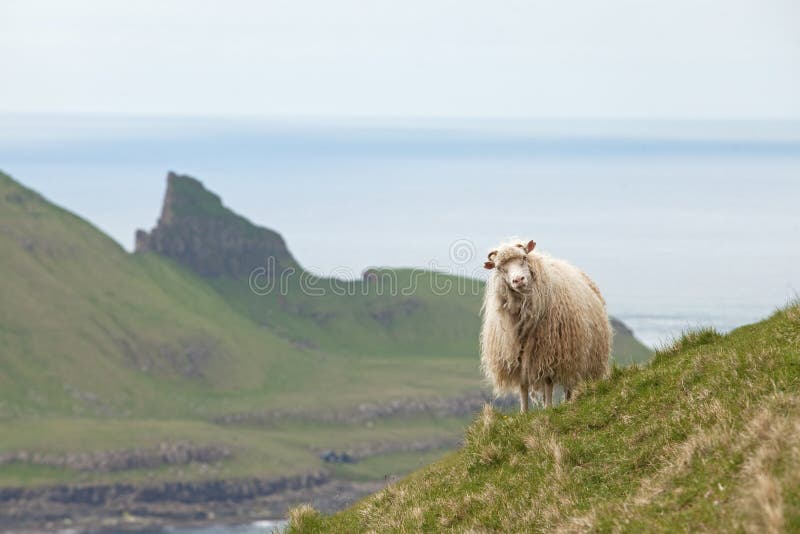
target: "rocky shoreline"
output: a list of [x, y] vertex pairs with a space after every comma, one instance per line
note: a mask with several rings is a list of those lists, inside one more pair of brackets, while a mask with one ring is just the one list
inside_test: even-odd
[[[67, 529], [75, 532], [152, 530], [167, 527], [191, 527], [218, 524], [239, 524], [284, 518], [291, 507], [307, 503], [324, 512], [334, 512], [385, 486], [390, 481], [354, 482], [334, 478], [325, 470], [298, 475], [273, 478], [223, 479], [154, 483], [80, 483], [32, 487], [0, 487], [0, 532], [53, 532]], [[0, 465], [25, 464], [69, 469], [76, 472], [113, 472], [141, 469], [153, 469], [190, 465], [215, 466], [235, 455], [227, 447], [211, 444], [197, 444], [182, 441], [161, 443], [154, 447], [80, 453], [70, 452], [61, 453], [20, 450], [0, 453]], [[454, 398], [402, 399], [381, 403], [363, 403], [346, 410], [317, 413], [301, 411], [280, 411], [229, 415], [214, 422], [237, 425], [267, 425], [287, 419], [358, 423], [389, 417], [402, 417], [426, 413], [436, 416], [465, 416], [477, 411], [488, 401], [503, 406], [505, 399], [492, 399], [487, 393], [477, 392]], [[439, 438], [398, 443], [384, 442], [353, 444], [340, 450], [318, 448], [317, 455], [328, 463], [356, 462], [375, 455], [399, 452], [418, 452], [459, 446], [460, 438]]]
[[333, 479], [325, 472], [315, 472], [302, 475], [270, 479], [212, 480], [192, 482], [171, 482], [154, 485], [116, 484], [98, 485], [62, 485], [33, 488], [0, 488], [0, 532], [44, 532], [68, 529], [80, 532], [114, 529], [133, 531], [166, 527], [232, 524], [284, 517], [290, 507], [309, 502], [317, 509], [333, 512], [384, 486], [384, 482], [358, 483]]

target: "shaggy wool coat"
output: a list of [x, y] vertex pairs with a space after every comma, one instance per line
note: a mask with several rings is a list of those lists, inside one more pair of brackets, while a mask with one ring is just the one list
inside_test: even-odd
[[498, 269], [494, 269], [487, 283], [482, 312], [481, 347], [481, 364], [483, 372], [493, 385], [497, 394], [517, 392], [522, 384], [540, 390], [547, 379], [569, 390], [581, 381], [604, 377], [608, 372], [611, 349], [612, 332], [603, 298], [597, 286], [584, 272], [565, 261], [535, 252], [526, 253], [519, 244], [501, 245], [493, 259], [498, 266], [512, 259], [525, 257], [532, 275], [532, 283], [522, 294], [511, 289]]

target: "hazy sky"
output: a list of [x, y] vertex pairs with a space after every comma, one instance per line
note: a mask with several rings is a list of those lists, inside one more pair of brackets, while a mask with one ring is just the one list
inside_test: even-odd
[[30, 116], [0, 119], [0, 169], [86, 219], [130, 249], [136, 228], [152, 228], [159, 215], [168, 169], [193, 174], [224, 199], [225, 204], [257, 223], [279, 231], [302, 266], [323, 274], [349, 278], [372, 266], [417, 266], [482, 277], [485, 253], [505, 236], [536, 239], [539, 248], [580, 265], [599, 283], [612, 312], [627, 321], [644, 340], [654, 343], [689, 326], [712, 323], [722, 330], [763, 318], [800, 292], [800, 217], [797, 209], [800, 187], [800, 121], [667, 121], [508, 121], [474, 120], [385, 121], [295, 121], [232, 119]]
[[796, 0], [365, 0], [312, 1], [294, 0], [226, 1], [0, 0], [0, 112], [99, 112], [216, 115], [294, 115], [636, 117], [694, 118], [699, 117], [800, 117], [800, 3]]

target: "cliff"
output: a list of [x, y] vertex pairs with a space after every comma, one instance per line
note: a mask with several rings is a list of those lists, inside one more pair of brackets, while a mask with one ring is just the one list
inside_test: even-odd
[[224, 206], [219, 196], [207, 190], [200, 181], [188, 176], [169, 172], [167, 179], [167, 189], [160, 218], [156, 227], [149, 233], [142, 230], [137, 230], [135, 249], [137, 253], [154, 252], [171, 259], [204, 277], [218, 277], [247, 278], [253, 270], [267, 265], [268, 258], [273, 257], [278, 270], [297, 265], [283, 239], [277, 232], [257, 226]]

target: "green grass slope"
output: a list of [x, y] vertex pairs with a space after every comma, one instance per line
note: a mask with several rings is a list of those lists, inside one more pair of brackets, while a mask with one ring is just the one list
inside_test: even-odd
[[[143, 240], [141, 249], [158, 252], [202, 276], [238, 312], [296, 345], [330, 353], [367, 355], [406, 358], [413, 354], [427, 357], [478, 360], [477, 338], [483, 285], [480, 281], [424, 271], [380, 269], [371, 269], [372, 279], [347, 281], [311, 277], [295, 261], [277, 233], [253, 224], [224, 205], [219, 197], [193, 177], [169, 173], [161, 218], [148, 239]], [[623, 328], [615, 338], [614, 357], [625, 365], [651, 357], [651, 352]], [[265, 290], [253, 292], [250, 282], [252, 272], [269, 265], [266, 258], [275, 257], [276, 282], [267, 290], [267, 277], [252, 279]], [[210, 270], [209, 265], [225, 266]]]
[[438, 292], [435, 286], [449, 284], [455, 288], [459, 281], [457, 277], [407, 269], [376, 270], [387, 282], [382, 290], [361, 280], [345, 281], [322, 279], [315, 282], [312, 289], [326, 292], [324, 296], [315, 296], [301, 286], [298, 278], [290, 282], [284, 295], [259, 295], [251, 291], [246, 281], [227, 278], [208, 281], [230, 305], [261, 324], [298, 344], [314, 346], [328, 352], [368, 354], [389, 357], [407, 357], [414, 354], [469, 359], [476, 363], [478, 356], [476, 339], [479, 327], [480, 293], [483, 288], [476, 284], [476, 293]]
[[[0, 173], [0, 437], [0, 454], [21, 451], [44, 454], [97, 453], [156, 447], [164, 441], [225, 446], [233, 455], [212, 469], [183, 467], [128, 470], [110, 473], [96, 473], [22, 463], [0, 464], [0, 486], [174, 480], [282, 475], [321, 469], [320, 449], [420, 440], [443, 443], [460, 433], [464, 418], [420, 418], [369, 425], [281, 421], [275, 423], [230, 426], [213, 422], [219, 417], [233, 413], [258, 413], [268, 410], [324, 411], [353, 408], [362, 402], [453, 395], [475, 391], [480, 382], [474, 356], [418, 352], [388, 358], [384, 353], [336, 352], [298, 344], [276, 329], [267, 328], [231, 307], [207, 281], [157, 254], [128, 254], [96, 228]], [[363, 477], [366, 470], [379, 479], [392, 453], [383, 455], [384, 465], [363, 464], [353, 478]], [[410, 459], [396, 458], [395, 473]]]
[[[0, 418], [32, 415], [98, 417], [198, 417], [206, 419], [229, 413], [272, 409], [352, 406], [366, 399], [375, 400], [414, 396], [452, 395], [474, 390], [479, 383], [473, 337], [477, 327], [477, 302], [441, 300], [422, 288], [409, 308], [406, 296], [329, 297], [312, 309], [313, 296], [290, 300], [300, 311], [275, 309], [284, 324], [261, 325], [236, 308], [204, 279], [154, 253], [130, 255], [93, 226], [0, 174], [0, 411]], [[374, 317], [391, 319], [402, 316], [403, 330], [388, 324], [371, 331], [356, 324], [362, 319], [379, 323]], [[436, 341], [416, 346], [404, 337], [418, 340], [423, 336]], [[252, 295], [245, 280], [231, 288]], [[263, 300], [279, 307], [278, 297], [269, 294]], [[350, 343], [350, 350], [331, 350]], [[408, 312], [422, 310], [406, 321]]]
[[[389, 449], [356, 465], [341, 467], [336, 475], [360, 480], [407, 472], [425, 460], [444, 453], [436, 444], [452, 444], [468, 421], [464, 416], [436, 417], [426, 414], [384, 420], [329, 423], [312, 417], [259, 421], [259, 413], [296, 410], [310, 415], [358, 409], [363, 402], [386, 404], [399, 399], [447, 398], [475, 392], [481, 387], [477, 349], [479, 291], [458, 291], [463, 279], [437, 276], [436, 284], [453, 284], [455, 290], [443, 295], [433, 288], [431, 273], [383, 270], [396, 289], [380, 295], [357, 280], [341, 294], [330, 292], [323, 298], [306, 295], [295, 278], [287, 295], [255, 295], [245, 279], [203, 277], [175, 261], [151, 252], [130, 255], [95, 227], [0, 173], [0, 437], [0, 454], [18, 452], [63, 455], [152, 448], [163, 442], [189, 442], [195, 445], [220, 445], [233, 453], [214, 467], [137, 469], [98, 473], [23, 463], [0, 463], [0, 485], [175, 480], [279, 475], [328, 468], [319, 458], [320, 449], [366, 448], [389, 443], [433, 442], [434, 446], [422, 455]], [[182, 192], [181, 181], [175, 178], [175, 195], [188, 195], [172, 214], [227, 219], [233, 215], [196, 186]], [[225, 228], [241, 228], [260, 239], [264, 231], [250, 229], [246, 220], [237, 216]], [[232, 425], [218, 422], [230, 414], [256, 415]], [[411, 295], [404, 291], [414, 279], [417, 289]]]
[[[614, 364], [621, 367], [625, 367], [631, 365], [640, 365], [649, 361], [653, 356], [653, 351], [648, 348], [633, 335], [622, 329], [615, 327], [615, 334], [613, 340], [612, 356]], [[616, 321], [612, 320], [612, 327], [616, 325]]]
[[212, 398], [227, 392], [257, 390], [275, 382], [269, 375], [276, 368], [286, 371], [305, 358], [293, 345], [231, 310], [224, 300], [197, 277], [156, 256], [132, 256], [87, 222], [47, 202], [43, 198], [0, 174], [0, 397], [0, 417], [29, 414], [100, 415], [161, 414], [165, 416], [206, 411], [208, 402], [198, 400], [201, 393]]
[[572, 402], [544, 412], [506, 416], [487, 408], [467, 430], [464, 448], [334, 516], [323, 517], [306, 506], [293, 511], [290, 532], [527, 532], [542, 531], [663, 532], [718, 531], [782, 532], [800, 530], [800, 352], [800, 306], [794, 304], [759, 324], [742, 327], [725, 336], [707, 330], [690, 333], [659, 353], [648, 367], [617, 369], [609, 380], [586, 385]]

